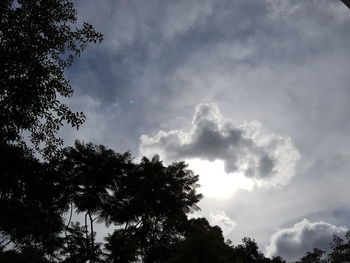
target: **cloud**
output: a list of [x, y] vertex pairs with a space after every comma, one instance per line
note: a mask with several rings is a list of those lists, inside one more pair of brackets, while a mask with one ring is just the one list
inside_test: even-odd
[[[198, 1], [138, 0], [102, 1], [87, 0], [76, 1], [82, 21], [88, 21], [105, 35], [102, 45], [91, 46], [74, 65], [69, 78], [77, 91], [98, 101], [96, 105], [83, 102], [76, 109], [87, 113], [87, 123], [76, 133], [67, 133], [67, 141], [79, 138], [105, 144], [119, 151], [129, 149], [135, 152], [139, 149], [139, 138], [143, 133], [153, 138], [158, 131], [163, 130], [169, 133], [180, 128], [187, 139], [192, 127], [189, 123], [193, 113], [193, 106], [201, 102], [217, 101], [225, 116], [238, 124], [246, 120], [257, 119], [271, 131], [285, 138], [289, 136], [303, 157], [298, 163], [297, 174], [288, 187], [237, 191], [237, 173], [224, 174], [224, 160], [211, 161], [216, 170], [215, 175], [204, 166], [208, 176], [208, 191], [204, 192], [204, 174], [193, 168], [200, 176], [201, 190], [206, 196], [199, 205], [207, 218], [211, 210], [222, 209], [238, 223], [229, 238], [237, 244], [242, 236], [253, 236], [263, 248], [269, 241], [277, 226], [284, 225], [294, 219], [307, 217], [313, 222], [321, 220], [337, 225], [347, 224], [350, 220], [338, 221], [339, 216], [309, 215], [320, 211], [347, 207], [350, 193], [346, 188], [349, 182], [350, 122], [346, 121], [350, 113], [350, 75], [348, 71], [350, 66], [349, 9], [338, 0], [262, 0], [208, 0]], [[294, 168], [286, 175], [266, 177], [258, 180], [270, 185], [272, 180], [286, 182]], [[219, 191], [230, 198], [221, 199], [213, 198]], [[299, 6], [297, 10], [288, 14], [288, 5]], [[177, 137], [182, 132], [175, 132], [175, 142]], [[220, 162], [220, 174], [216, 171]], [[219, 184], [218, 190], [211, 187]], [[114, 102], [119, 104], [112, 108]]]
[[213, 211], [210, 211], [208, 218], [211, 225], [218, 225], [222, 230], [225, 236], [231, 233], [236, 226], [238, 224], [232, 220], [226, 213], [224, 210], [217, 210]]
[[[179, 34], [181, 35], [191, 29], [195, 24], [200, 22], [210, 15], [211, 15], [213, 8], [213, 1], [208, 0], [202, 1], [191, 1], [181, 0], [183, 1], [170, 2], [164, 6], [164, 13], [162, 14], [164, 21], [163, 21], [161, 30], [163, 35], [165, 39], [170, 40], [175, 36]], [[183, 11], [186, 10], [186, 12]]]
[[286, 184], [295, 173], [295, 166], [300, 157], [299, 153], [293, 145], [290, 138], [285, 138], [272, 134], [264, 133], [261, 124], [256, 121], [246, 122], [238, 126], [234, 125], [231, 121], [224, 119], [217, 104], [213, 103], [203, 103], [196, 106], [192, 124], [192, 129], [188, 132], [180, 130], [164, 131], [160, 131], [154, 136], [141, 135], [140, 154], [148, 156], [159, 153], [163, 159], [170, 161], [185, 159], [192, 159], [196, 158], [209, 161], [223, 160], [225, 165], [225, 171], [228, 173], [243, 173], [246, 177], [254, 179], [257, 184], [262, 186], [267, 185], [280, 186]]
[[269, 4], [270, 10], [269, 16], [273, 18], [285, 18], [292, 14], [300, 7], [300, 3], [295, 3], [296, 1], [293, 2], [289, 0], [279, 1], [281, 0], [266, 0], [267, 4]]
[[293, 225], [293, 227], [280, 230], [273, 234], [270, 240], [270, 244], [266, 247], [267, 255], [268, 257], [276, 256], [280, 256], [287, 260], [295, 260], [303, 256], [308, 251], [310, 251], [314, 248], [318, 248], [329, 252], [330, 246], [329, 244], [332, 240], [333, 235], [339, 235], [341, 236], [345, 234], [347, 230], [346, 228], [333, 225], [322, 221], [318, 222], [311, 222], [305, 218], [303, 220]]
[[327, 2], [328, 6], [327, 10], [332, 14], [337, 22], [341, 24], [344, 23], [348, 22], [350, 20], [349, 11], [341, 2], [342, 1], [338, 1], [336, 2]]
[[[182, 35], [194, 28], [198, 24], [204, 23], [206, 18], [211, 15], [214, 7], [215, 1], [209, 0], [196, 0], [188, 1], [184, 0], [172, 1], [163, 1], [155, 0], [145, 1], [121, 0], [117, 2], [110, 0], [102, 1], [99, 5], [95, 6], [95, 1], [89, 0], [77, 3], [78, 9], [84, 14], [88, 14], [87, 16], [94, 25], [101, 25], [102, 29], [106, 32], [105, 37], [104, 44], [107, 49], [115, 51], [120, 51], [140, 41], [146, 40], [146, 42], [157, 42], [160, 38], [163, 41], [170, 41], [174, 38]], [[109, 19], [109, 23], [104, 22], [107, 15]], [[99, 15], [103, 12], [104, 16]]]
[[67, 125], [63, 127], [59, 134], [64, 140], [66, 145], [72, 145], [75, 139], [87, 142], [91, 141], [97, 144], [101, 143], [102, 144], [111, 145], [110, 123], [114, 122], [114, 117], [120, 115], [120, 108], [117, 103], [111, 104], [106, 104], [102, 101], [97, 98], [91, 96], [85, 95], [78, 96], [73, 96], [70, 100], [64, 99], [62, 101], [67, 103], [73, 111], [83, 111], [86, 117], [86, 121], [79, 128], [79, 130], [72, 128]]

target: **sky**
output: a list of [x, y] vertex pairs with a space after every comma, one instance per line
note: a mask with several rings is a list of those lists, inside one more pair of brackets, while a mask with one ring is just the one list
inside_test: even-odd
[[75, 110], [84, 111], [88, 119], [80, 131], [64, 128], [61, 133], [67, 145], [72, 145], [75, 139], [106, 145], [119, 152], [130, 150], [137, 160], [144, 155], [150, 157], [157, 152], [165, 164], [184, 159], [200, 178], [201, 187], [197, 190], [205, 195], [199, 205], [202, 209], [196, 216], [206, 216], [211, 223], [222, 227], [225, 237], [237, 244], [245, 236], [254, 238], [267, 256], [279, 255], [288, 260], [299, 258], [314, 246], [327, 250], [333, 234], [342, 235], [350, 228], [349, 184], [350, 161], [349, 119], [350, 113], [350, 10], [338, 0], [118, 0], [75, 0], [79, 21], [87, 21], [105, 35], [103, 43], [88, 48], [67, 73], [76, 94], [66, 102]]

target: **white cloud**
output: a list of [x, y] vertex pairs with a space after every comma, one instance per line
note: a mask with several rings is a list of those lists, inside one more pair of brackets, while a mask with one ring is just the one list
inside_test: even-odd
[[346, 228], [333, 225], [322, 221], [318, 222], [311, 222], [304, 218], [303, 220], [295, 224], [290, 228], [281, 229], [271, 236], [270, 243], [266, 248], [267, 256], [280, 256], [287, 260], [294, 260], [301, 257], [308, 251], [310, 251], [314, 248], [318, 248], [327, 251], [330, 247], [329, 243], [332, 241], [332, 235], [338, 235], [342, 236], [347, 230]]
[[229, 234], [233, 231], [237, 224], [237, 223], [230, 218], [226, 213], [224, 210], [216, 210], [214, 211], [210, 211], [209, 214], [208, 218], [211, 225], [218, 225], [222, 230], [225, 236]]
[[170, 161], [195, 158], [210, 161], [220, 160], [224, 161], [226, 173], [242, 173], [247, 177], [252, 179], [260, 186], [281, 186], [287, 184], [290, 179], [295, 173], [295, 166], [300, 157], [299, 153], [293, 145], [290, 138], [285, 138], [272, 134], [264, 133], [261, 124], [256, 121], [246, 122], [240, 125], [234, 125], [231, 121], [224, 119], [217, 104], [213, 103], [203, 103], [196, 106], [195, 112], [192, 123], [192, 129], [188, 132], [180, 130], [164, 131], [160, 131], [154, 136], [149, 136], [145, 135], [141, 136], [140, 154], [150, 156], [157, 153], [165, 160]]

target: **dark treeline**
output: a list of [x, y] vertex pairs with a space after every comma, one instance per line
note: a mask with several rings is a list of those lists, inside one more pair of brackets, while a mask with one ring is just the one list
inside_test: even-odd
[[[239, 262], [243, 263], [266, 262], [285, 262], [281, 257], [266, 258], [253, 239], [243, 237], [242, 244], [236, 245], [225, 239], [219, 226], [211, 226], [205, 218], [189, 219], [187, 214], [200, 208], [196, 206], [202, 197], [197, 191], [198, 176], [188, 169], [184, 162], [176, 162], [166, 166], [156, 155], [151, 159], [144, 158], [137, 164], [130, 153], [118, 153], [104, 146], [78, 142], [72, 147], [62, 148], [63, 141], [56, 136], [61, 126], [68, 125], [78, 128], [85, 120], [84, 113], [71, 111], [59, 98], [72, 96], [73, 90], [64, 75], [65, 71], [89, 44], [102, 41], [102, 36], [90, 25], [84, 22], [81, 27], [76, 27], [77, 15], [71, 0], [1, 0], [0, 5], [0, 218], [0, 262], [78, 262], [194, 262]], [[309, 252], [298, 262], [344, 262], [350, 258], [350, 233], [345, 241], [338, 237], [334, 237], [330, 255], [318, 249]], [[102, 240], [96, 240], [95, 223], [103, 223], [113, 230]], [[75, 213], [83, 216], [82, 222], [72, 222]]]
[[[264, 257], [253, 240], [245, 239], [243, 244], [236, 247], [226, 242], [219, 227], [210, 225], [205, 218], [188, 219], [187, 215], [190, 211], [199, 209], [196, 205], [202, 196], [196, 193], [196, 184], [199, 177], [189, 170], [183, 162], [174, 163], [165, 167], [156, 155], [150, 160], [144, 157], [139, 164], [133, 163], [130, 153], [119, 154], [102, 146], [77, 143], [74, 147], [65, 148], [60, 159], [42, 163], [30, 153], [16, 146], [11, 145], [3, 146], [1, 151], [4, 155], [1, 170], [1, 192], [0, 207], [2, 212], [0, 219], [1, 233], [2, 263], [8, 257], [16, 257], [19, 262], [134, 262], [138, 260], [145, 262], [284, 262], [277, 258], [272, 261]], [[94, 225], [99, 222], [114, 226], [114, 232], [105, 237], [105, 244], [95, 241]], [[72, 212], [84, 214], [84, 223], [71, 222]]]
[[[185, 163], [177, 162], [165, 167], [157, 155], [151, 159], [143, 158], [140, 163], [134, 163], [130, 153], [119, 154], [103, 146], [76, 142], [75, 146], [63, 149], [61, 158], [48, 161], [41, 161], [34, 157], [32, 152], [12, 144], [2, 144], [0, 149], [2, 157], [0, 184], [0, 262], [179, 262], [250, 262], [254, 263], [285, 262], [281, 257], [270, 259], [260, 252], [256, 242], [249, 238], [243, 238], [243, 244], [234, 245], [228, 240], [224, 240], [221, 229], [217, 226], [211, 226], [205, 218], [187, 219], [188, 212], [199, 209], [196, 205], [202, 196], [196, 192], [198, 176], [188, 169]], [[307, 253], [299, 262], [346, 262], [350, 254], [350, 234], [345, 241], [335, 236], [332, 245], [333, 251], [325, 258], [325, 252], [317, 249]], [[113, 231], [105, 237], [103, 242], [96, 242], [94, 228], [97, 221], [113, 227]], [[72, 213], [81, 213], [84, 218], [83, 222], [72, 222]]]

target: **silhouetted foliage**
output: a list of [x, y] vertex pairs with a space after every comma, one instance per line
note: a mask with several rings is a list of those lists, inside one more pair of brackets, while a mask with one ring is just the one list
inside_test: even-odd
[[5, 263], [26, 263], [28, 262], [28, 258], [27, 258], [23, 255], [19, 253], [14, 250], [8, 250], [6, 251], [0, 251], [0, 262]]
[[195, 189], [198, 176], [194, 175], [187, 167], [184, 163], [174, 163], [166, 168], [158, 158], [154, 157], [151, 161], [144, 157], [134, 171], [133, 176], [128, 176], [126, 186], [127, 196], [131, 196], [129, 206], [135, 208], [134, 218], [131, 218], [132, 222], [127, 221], [133, 225], [137, 225], [138, 230], [137, 234], [140, 240], [141, 249], [143, 253], [145, 262], [163, 262], [168, 256], [172, 247], [176, 242], [180, 233], [184, 231], [184, 224], [187, 219], [186, 214], [193, 209], [198, 209], [196, 203], [200, 200], [201, 195], [196, 194]]
[[111, 194], [107, 191], [113, 188], [113, 186], [118, 177], [125, 176], [128, 174], [132, 166], [130, 153], [119, 154], [101, 145], [97, 146], [91, 143], [85, 144], [76, 141], [75, 146], [64, 149], [64, 159], [60, 168], [63, 172], [70, 189], [67, 189], [70, 193], [71, 200], [79, 212], [95, 213], [103, 209], [104, 204]]
[[66, 209], [66, 198], [61, 174], [53, 168], [50, 164], [41, 162], [33, 156], [30, 151], [26, 151], [17, 146], [0, 144], [0, 151], [3, 155], [0, 165], [1, 174], [0, 179], [0, 231], [7, 234], [7, 239], [20, 249], [31, 248], [41, 249], [43, 253], [53, 254], [57, 247], [59, 247], [62, 241], [58, 235], [64, 228], [62, 214]]
[[333, 240], [331, 243], [332, 252], [328, 255], [330, 262], [335, 263], [349, 262], [350, 260], [350, 231], [348, 232], [347, 232], [345, 236], [346, 240], [343, 239], [337, 236], [333, 236]]
[[305, 256], [300, 259], [297, 263], [320, 263], [325, 262], [324, 259], [325, 251], [319, 250], [321, 249], [314, 248], [312, 252], [307, 252]]
[[[8, 245], [8, 241], [22, 252], [29, 249], [36, 249], [43, 258], [56, 255], [58, 250], [65, 262], [85, 261], [98, 262], [102, 259], [101, 246], [94, 241], [94, 221], [99, 220], [108, 224], [112, 223], [124, 228], [118, 230], [107, 239], [106, 249], [111, 252], [110, 258], [116, 262], [127, 261], [131, 258], [140, 257], [146, 262], [162, 262], [169, 257], [174, 246], [184, 232], [188, 212], [198, 209], [196, 204], [202, 196], [195, 191], [198, 178], [182, 161], [165, 167], [157, 156], [151, 159], [143, 158], [139, 164], [133, 163], [130, 153], [120, 154], [101, 146], [76, 142], [75, 146], [66, 148], [63, 152], [63, 158], [53, 160], [49, 162], [42, 162], [35, 158], [31, 152], [14, 145], [3, 144], [0, 149], [5, 157], [1, 163], [0, 194], [0, 209], [7, 212], [0, 215], [1, 244], [4, 249]], [[85, 225], [64, 226], [62, 215], [69, 210], [85, 214]], [[126, 243], [121, 245], [122, 237]], [[65, 237], [61, 236], [64, 230]]]
[[334, 235], [333, 238], [332, 242], [330, 244], [331, 248], [331, 252], [326, 256], [326, 252], [321, 250], [317, 248], [314, 248], [312, 252], [307, 252], [305, 256], [300, 259], [297, 263], [343, 263], [350, 262], [350, 231], [346, 233], [345, 238], [346, 240], [338, 236]]
[[265, 257], [263, 253], [259, 251], [258, 245], [257, 244], [255, 240], [250, 238], [246, 237], [242, 239], [243, 244], [238, 245], [235, 249], [238, 253], [239, 257], [245, 262], [253, 263], [270, 262]]
[[[91, 253], [91, 258], [95, 258], [95, 246], [93, 238], [93, 225], [96, 218], [93, 218], [94, 215], [100, 216], [109, 200], [110, 192], [117, 178], [129, 173], [132, 166], [130, 153], [120, 154], [116, 154], [113, 150], [107, 149], [103, 146], [96, 146], [92, 144], [83, 144], [77, 141], [74, 147], [69, 147], [64, 150], [64, 158], [60, 167], [64, 175], [68, 186], [66, 190], [69, 194], [70, 202], [77, 210], [77, 212], [81, 212], [85, 213], [85, 226], [86, 247]], [[90, 235], [88, 232], [88, 220], [90, 224]]]
[[139, 241], [135, 232], [136, 229], [130, 228], [126, 229], [121, 229], [115, 230], [113, 234], [105, 238], [107, 242], [105, 247], [108, 252], [107, 260], [110, 262], [117, 262], [122, 263], [135, 262], [137, 259], [139, 254], [138, 249], [139, 251]]
[[[92, 144], [83, 144], [76, 142], [75, 147], [70, 147], [64, 150], [64, 157], [61, 168], [71, 189], [67, 188], [70, 196], [70, 200], [78, 212], [85, 212], [85, 235], [87, 240], [88, 236], [88, 220], [90, 224], [90, 238], [93, 231], [93, 224], [96, 219], [124, 227], [124, 229], [119, 229], [107, 239], [110, 243], [107, 247], [112, 253], [112, 259], [118, 262], [124, 258], [141, 256], [145, 262], [161, 262], [167, 258], [173, 244], [175, 244], [183, 230], [183, 226], [187, 219], [186, 213], [198, 208], [196, 204], [202, 196], [196, 193], [195, 189], [198, 178], [192, 171], [186, 169], [187, 165], [183, 162], [175, 163], [165, 167], [157, 156], [150, 160], [144, 157], [139, 164], [133, 164], [130, 153], [118, 154], [102, 146], [96, 146]], [[86, 245], [94, 253], [94, 243], [92, 239]], [[130, 240], [130, 244], [115, 246], [124, 239]]]
[[235, 250], [225, 243], [221, 229], [217, 226], [210, 226], [208, 222], [205, 218], [190, 219], [186, 227], [183, 241], [179, 243], [170, 260], [170, 262], [175, 263], [187, 262], [196, 263], [225, 263], [246, 262], [240, 260], [235, 251]]
[[77, 16], [71, 0], [1, 0], [0, 5], [0, 110], [0, 142], [21, 142], [24, 130], [28, 133], [33, 144], [38, 150], [41, 143], [45, 143], [45, 155], [52, 154], [62, 142], [56, 135], [59, 128], [66, 122], [75, 127], [79, 127], [83, 122], [85, 118], [83, 113], [74, 113], [66, 105], [61, 102], [60, 97], [72, 97], [73, 90], [64, 75], [64, 70], [71, 65], [75, 57], [80, 55], [89, 42], [102, 41], [102, 35], [96, 32], [91, 25], [84, 23], [81, 28], [75, 28]]
[[286, 262], [282, 257], [278, 256], [274, 256], [270, 261], [272, 263], [286, 263]]
[[5, 0], [0, 2], [0, 154], [1, 158], [0, 169], [0, 250], [10, 247], [17, 249], [1, 253], [5, 257], [12, 255], [18, 259], [26, 257], [26, 262], [42, 262], [53, 257], [64, 241], [61, 234], [64, 229], [63, 213], [67, 210], [70, 196], [66, 190], [71, 188], [57, 168], [57, 163], [40, 161], [34, 157], [23, 136], [28, 136], [35, 149], [41, 151], [48, 159], [55, 156], [62, 142], [57, 136], [57, 132], [64, 122], [76, 127], [82, 124], [85, 118], [83, 113], [74, 113], [62, 102], [62, 98], [72, 96], [73, 90], [65, 77], [64, 72], [81, 53], [89, 43], [102, 40], [102, 35], [96, 32], [91, 25], [84, 23], [80, 28], [76, 28], [77, 16], [71, 0]]
[[54, 261], [49, 259], [42, 255], [41, 251], [36, 250], [38, 249], [32, 248], [26, 248], [19, 252], [15, 250], [0, 251], [0, 262], [3, 263], [52, 263], [56, 261]]
[[349, 8], [350, 8], [350, 0], [340, 0]]
[[[91, 253], [91, 249], [87, 245], [91, 239], [89, 238], [87, 239], [85, 235], [85, 226], [80, 226], [79, 222], [71, 223], [67, 230], [67, 234], [64, 240], [65, 242], [63, 247], [60, 252], [64, 259], [61, 263], [85, 263], [93, 257], [93, 262], [102, 262], [103, 254], [101, 246], [101, 243], [96, 243], [95, 241], [94, 248], [94, 253]], [[93, 237], [95, 240], [95, 235]]]

